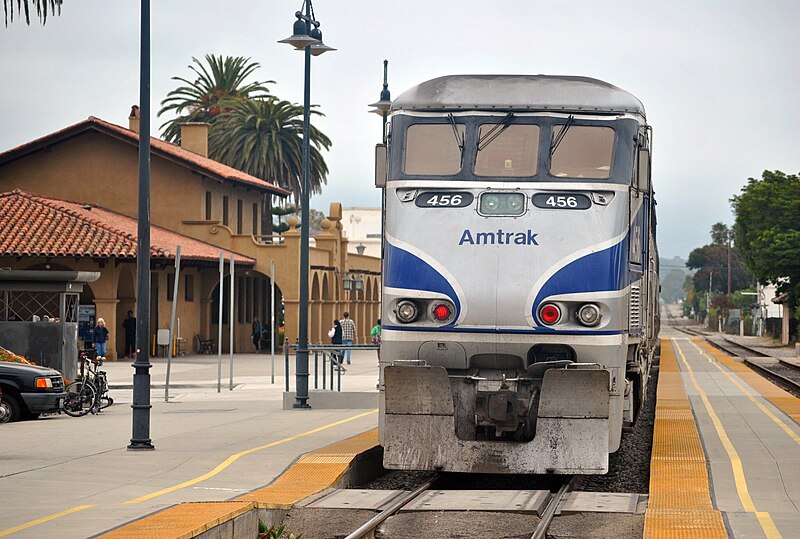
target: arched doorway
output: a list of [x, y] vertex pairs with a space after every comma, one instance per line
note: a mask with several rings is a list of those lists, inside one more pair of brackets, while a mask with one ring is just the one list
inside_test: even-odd
[[[274, 316], [276, 347], [281, 345], [277, 329], [283, 325], [283, 297], [280, 289], [276, 284], [273, 299], [270, 277], [253, 270], [236, 270], [234, 274], [234, 308], [233, 312], [234, 328], [234, 353], [254, 353], [256, 349], [253, 340], [253, 328], [256, 318], [261, 322], [262, 332], [258, 345], [262, 352], [269, 352], [270, 346], [272, 320]], [[229, 275], [223, 280], [222, 331], [222, 351], [229, 351], [230, 331], [229, 327], [230, 313], [230, 285], [231, 279]], [[209, 337], [215, 344], [215, 352], [219, 336], [219, 283], [210, 292], [208, 299], [210, 306]]]
[[136, 305], [135, 282], [134, 272], [135, 266], [132, 264], [125, 264], [120, 267], [118, 279], [117, 293], [116, 326], [116, 334], [114, 338], [114, 344], [119, 358], [125, 357], [125, 331], [123, 324], [127, 316], [128, 311], [132, 311], [132, 316], [136, 317]]

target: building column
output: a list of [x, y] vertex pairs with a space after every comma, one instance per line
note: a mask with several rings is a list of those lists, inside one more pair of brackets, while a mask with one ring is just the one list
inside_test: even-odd
[[116, 348], [117, 326], [116, 320], [117, 318], [117, 305], [120, 301], [115, 298], [105, 299], [107, 298], [95, 298], [94, 302], [96, 306], [96, 319], [103, 318], [109, 333], [109, 338], [107, 342], [106, 358], [109, 360], [116, 360], [118, 356]]

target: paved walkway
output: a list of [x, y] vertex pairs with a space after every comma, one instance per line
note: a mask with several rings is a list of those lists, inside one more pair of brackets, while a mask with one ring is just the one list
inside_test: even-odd
[[674, 350], [705, 450], [710, 474], [714, 507], [723, 512], [732, 537], [800, 537], [800, 468], [796, 465], [800, 460], [800, 427], [791, 417], [796, 414], [797, 400], [759, 377], [725, 354], [700, 341], [667, 330], [662, 332]]
[[[189, 356], [172, 360], [171, 381], [175, 385], [168, 403], [164, 401], [165, 359], [153, 359], [151, 403], [151, 437], [156, 449], [150, 452], [127, 452], [131, 434], [131, 389], [112, 389], [115, 404], [99, 415], [76, 418], [60, 415], [0, 426], [0, 537], [38, 537], [85, 538], [179, 502], [227, 500], [268, 484], [301, 454], [377, 427], [377, 413], [373, 410], [282, 410], [284, 357], [276, 356], [276, 381], [272, 385], [270, 355], [244, 354], [234, 356], [234, 390], [228, 390], [229, 357], [223, 356], [223, 389], [217, 394], [217, 356]], [[375, 351], [354, 351], [352, 364], [342, 379], [342, 390], [374, 392], [378, 369]], [[133, 372], [129, 362], [121, 361], [104, 364], [112, 387], [130, 386]], [[292, 391], [294, 387], [293, 367], [290, 376]]]

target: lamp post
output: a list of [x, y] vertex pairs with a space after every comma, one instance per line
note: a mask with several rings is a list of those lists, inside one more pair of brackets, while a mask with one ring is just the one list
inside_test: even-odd
[[[385, 146], [387, 142], [387, 130], [386, 128], [388, 112], [391, 107], [391, 99], [388, 87], [388, 81], [387, 77], [388, 69], [388, 60], [384, 59], [384, 66], [383, 88], [380, 94], [380, 99], [378, 102], [368, 105], [375, 108], [369, 111], [375, 113], [382, 115], [382, 142]], [[381, 239], [381, 274], [383, 274], [383, 269], [384, 247], [385, 242], [384, 235], [384, 227], [385, 189], [381, 189], [381, 229], [380, 233]]]
[[[309, 408], [308, 399], [309, 356], [308, 351], [309, 262], [309, 215], [310, 181], [309, 177], [310, 157], [310, 58], [335, 49], [329, 47], [322, 42], [322, 34], [319, 28], [320, 24], [315, 18], [311, 0], [305, 0], [300, 10], [294, 14], [297, 18], [294, 24], [292, 36], [278, 42], [291, 45], [297, 50], [303, 50], [305, 61], [304, 84], [303, 151], [303, 168], [301, 194], [301, 231], [299, 293], [299, 317], [298, 346], [296, 352], [296, 399], [293, 408]], [[304, 6], [305, 14], [301, 11]]]
[[132, 436], [127, 450], [142, 451], [155, 450], [150, 437], [150, 377], [149, 370], [152, 366], [149, 361], [150, 305], [150, 108], [150, 0], [141, 0], [140, 38], [140, 117], [138, 167], [137, 264], [137, 288], [136, 357], [134, 363], [132, 417]]
[[388, 60], [384, 60], [384, 71], [383, 88], [380, 94], [380, 99], [378, 102], [368, 105], [376, 108], [370, 111], [371, 112], [381, 115], [383, 119], [382, 141], [385, 145], [387, 139], [386, 128], [387, 118], [388, 112], [391, 107], [391, 102], [390, 93], [388, 89], [387, 75], [388, 67]]

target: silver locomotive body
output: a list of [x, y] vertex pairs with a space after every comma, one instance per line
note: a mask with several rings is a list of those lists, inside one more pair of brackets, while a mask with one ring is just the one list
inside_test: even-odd
[[654, 211], [649, 166], [650, 134], [640, 101], [622, 90], [594, 79], [538, 76], [455, 76], [426, 81], [393, 102], [384, 191], [385, 233], [382, 297], [381, 402], [381, 437], [386, 468], [503, 473], [606, 473], [609, 453], [618, 449], [623, 424], [632, 423], [641, 404], [657, 331], [657, 260]]

